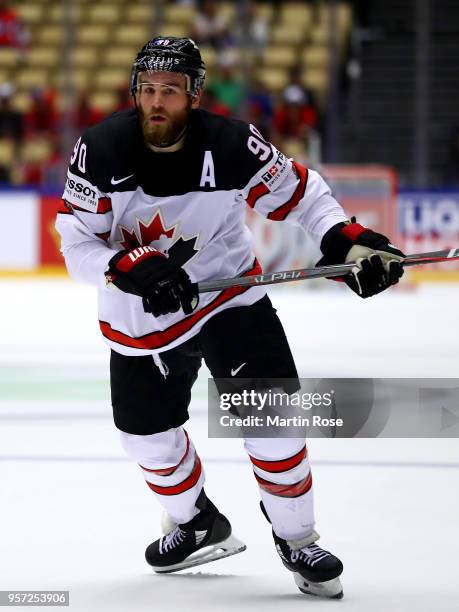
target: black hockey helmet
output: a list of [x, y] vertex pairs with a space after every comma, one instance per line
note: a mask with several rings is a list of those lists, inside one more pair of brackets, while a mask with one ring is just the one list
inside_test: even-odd
[[162, 36], [158, 36], [146, 43], [137, 55], [132, 66], [130, 84], [130, 91], [133, 96], [137, 88], [137, 77], [140, 72], [149, 71], [165, 71], [182, 73], [190, 77], [190, 95], [197, 95], [202, 88], [205, 80], [206, 69], [198, 47], [192, 39]]

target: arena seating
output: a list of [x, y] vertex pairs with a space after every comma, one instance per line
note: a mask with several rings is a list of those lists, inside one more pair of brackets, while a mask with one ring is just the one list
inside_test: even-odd
[[[31, 33], [30, 49], [23, 58], [14, 49], [0, 48], [0, 81], [13, 83], [16, 89], [12, 105], [17, 109], [26, 113], [31, 105], [31, 93], [34, 88], [59, 88], [70, 79], [76, 93], [81, 90], [88, 92], [90, 102], [102, 112], [111, 112], [117, 101], [117, 89], [127, 84], [132, 60], [140, 45], [155, 33], [183, 36], [188, 34], [195, 9], [191, 5], [172, 2], [161, 4], [136, 0], [113, 0], [94, 3], [87, 0], [75, 0], [70, 16], [62, 0], [17, 0], [14, 4]], [[330, 26], [329, 3], [288, 1], [280, 4], [276, 12], [270, 2], [256, 4], [256, 14], [268, 22], [268, 42], [261, 54], [253, 62], [256, 76], [276, 95], [287, 83], [289, 70], [299, 63], [304, 67], [303, 81], [315, 94], [319, 104], [323, 104], [327, 94]], [[349, 3], [339, 1], [334, 39], [338, 42], [340, 53], [344, 53], [352, 22], [352, 12]], [[203, 46], [202, 51], [208, 66], [209, 80], [218, 68], [217, 55], [214, 49]], [[220, 9], [230, 21], [235, 21], [235, 3], [222, 1]], [[48, 154], [44, 146], [34, 148], [34, 160], [38, 154]], [[9, 159], [10, 148], [6, 144], [1, 158]], [[241, 49], [235, 48], [234, 53], [237, 60], [241, 54]], [[160, 17], [162, 24], [156, 25]]]

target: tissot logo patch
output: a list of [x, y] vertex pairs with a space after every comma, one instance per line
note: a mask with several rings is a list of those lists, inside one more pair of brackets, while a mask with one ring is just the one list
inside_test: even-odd
[[97, 211], [98, 202], [97, 191], [96, 187], [83, 178], [68, 172], [65, 186], [64, 199], [80, 208], [93, 212]]

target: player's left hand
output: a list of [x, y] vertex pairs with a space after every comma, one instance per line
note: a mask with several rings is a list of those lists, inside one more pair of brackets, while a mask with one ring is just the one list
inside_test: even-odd
[[355, 262], [355, 266], [351, 273], [339, 279], [343, 281], [356, 293], [363, 299], [377, 294], [397, 283], [403, 274], [402, 262], [405, 256], [402, 251], [390, 243], [387, 237], [362, 226], [353, 220], [349, 223], [340, 223], [332, 227], [325, 235], [322, 240], [321, 247], [324, 256], [316, 265], [326, 265]]
[[363, 298], [370, 297], [379, 293], [398, 282], [404, 272], [402, 264], [404, 257], [403, 253], [397, 248], [387, 245], [387, 250], [380, 249], [376, 250], [358, 245], [354, 245], [350, 250], [345, 260], [345, 263], [355, 262], [356, 264], [351, 273], [343, 277], [343, 281], [356, 293]]

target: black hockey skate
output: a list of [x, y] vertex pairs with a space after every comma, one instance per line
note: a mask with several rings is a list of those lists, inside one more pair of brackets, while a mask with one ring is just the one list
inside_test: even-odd
[[[337, 557], [319, 547], [315, 542], [319, 537], [316, 532], [300, 541], [289, 542], [277, 536], [273, 531], [273, 536], [275, 543], [276, 549], [285, 567], [293, 572], [295, 582], [301, 592], [317, 596], [336, 599], [341, 599], [344, 595], [339, 577], [343, 570], [343, 564]], [[262, 503], [260, 503], [263, 513], [269, 521], [267, 514]]]
[[208, 499], [203, 489], [195, 505], [202, 510], [189, 522], [177, 525], [168, 533], [148, 546], [145, 553], [147, 561], [157, 573], [169, 573], [206, 563], [242, 552], [246, 549], [246, 545], [230, 534], [232, 530], [228, 519], [220, 513], [213, 503]]

